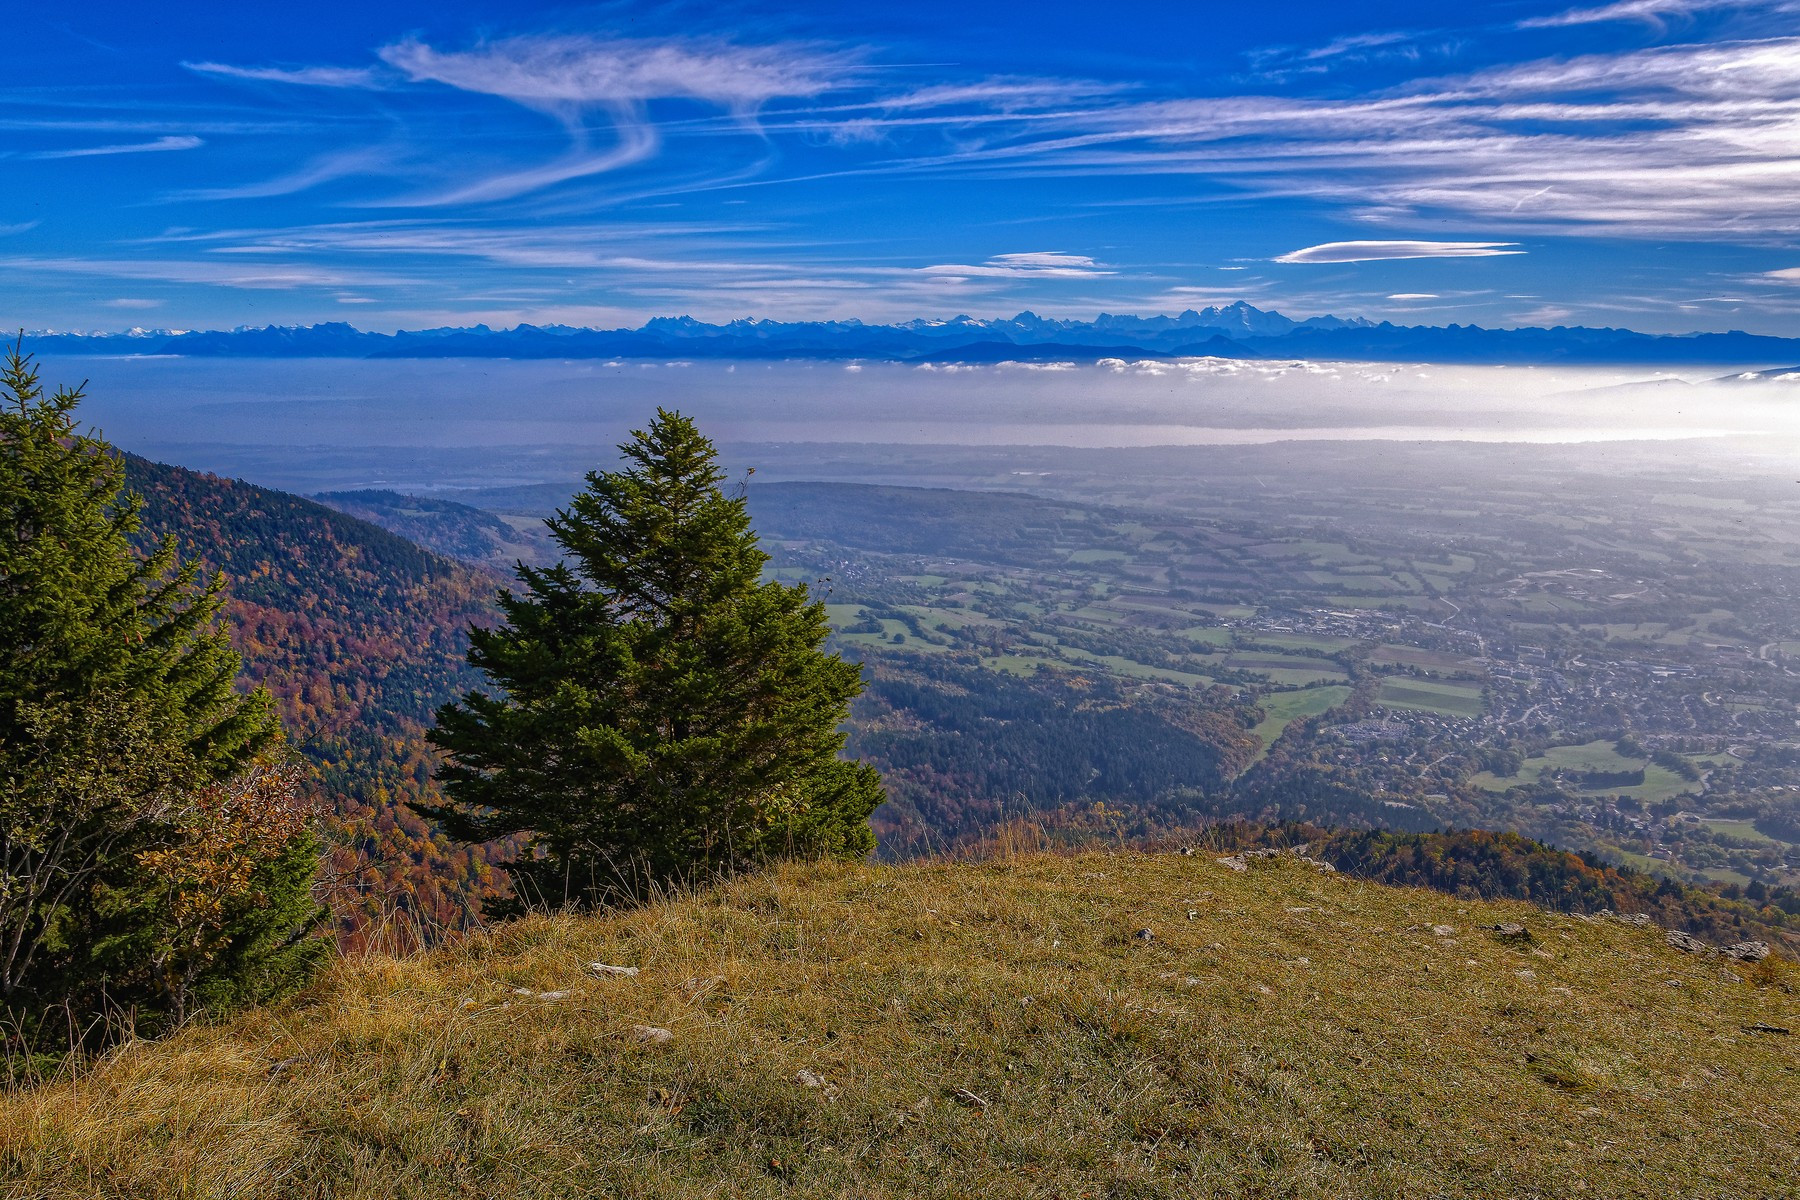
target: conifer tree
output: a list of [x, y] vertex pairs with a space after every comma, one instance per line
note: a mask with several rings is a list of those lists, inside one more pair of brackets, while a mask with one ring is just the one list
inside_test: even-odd
[[585, 490], [547, 524], [566, 557], [550, 569], [519, 568], [522, 593], [501, 592], [502, 627], [471, 630], [470, 662], [487, 673], [499, 694], [472, 693], [440, 710], [433, 739], [449, 756], [439, 774], [450, 803], [425, 809], [458, 838], [478, 842], [525, 834], [523, 854], [507, 863], [515, 897], [493, 911], [631, 901], [654, 885], [701, 877], [782, 854], [862, 857], [874, 847], [868, 817], [884, 796], [874, 768], [839, 759], [849, 702], [861, 691], [860, 668], [821, 649], [828, 632], [823, 605], [810, 599], [805, 585], [761, 580], [764, 563], [742, 496], [725, 495], [714, 447], [687, 417], [660, 409], [654, 422], [622, 445], [623, 469], [589, 474]]
[[[315, 937], [319, 911], [309, 897], [317, 854], [307, 821], [295, 821], [294, 787], [257, 783], [280, 766], [280, 732], [270, 696], [234, 687], [241, 664], [220, 621], [225, 580], [179, 558], [172, 537], [145, 557], [131, 548], [141, 502], [123, 489], [123, 463], [105, 442], [76, 428], [80, 389], [44, 394], [34, 365], [14, 347], [0, 368], [0, 1014], [18, 1035], [55, 1009], [68, 1029], [118, 1021], [146, 1032], [202, 1003], [259, 998], [302, 977], [326, 949]], [[216, 884], [202, 918], [184, 900], [198, 876]], [[220, 857], [230, 858], [230, 887], [219, 882]]]

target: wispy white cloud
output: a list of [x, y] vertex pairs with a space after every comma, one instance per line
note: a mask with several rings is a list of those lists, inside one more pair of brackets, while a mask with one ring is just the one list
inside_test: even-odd
[[1131, 91], [1127, 85], [1094, 81], [1012, 77], [999, 77], [968, 83], [934, 85], [877, 100], [875, 106], [890, 111], [925, 109], [938, 110], [969, 106], [1000, 112], [1043, 109], [1093, 101]]
[[1770, 279], [1782, 284], [1800, 285], [1800, 267], [1773, 270], [1763, 273], [1764, 278]]
[[189, 135], [171, 135], [144, 142], [21, 153], [19, 157], [32, 160], [55, 160], [154, 152], [180, 151], [198, 148], [205, 144], [201, 138]]
[[[221, 78], [322, 88], [391, 90], [432, 85], [502, 99], [553, 118], [566, 128], [569, 140], [563, 152], [547, 161], [501, 167], [386, 202], [401, 207], [442, 207], [508, 200], [571, 181], [610, 173], [655, 158], [663, 139], [647, 108], [653, 101], [688, 100], [717, 106], [748, 132], [758, 134], [756, 112], [776, 98], [811, 99], [849, 82], [861, 57], [858, 53], [797, 44], [746, 45], [722, 40], [691, 38], [631, 39], [570, 35], [537, 35], [490, 40], [466, 49], [445, 50], [413, 37], [379, 49], [380, 67], [245, 67], [213, 62], [188, 63], [189, 69]], [[288, 194], [352, 174], [381, 174], [392, 153], [363, 149], [325, 155], [306, 167], [265, 182], [186, 194], [187, 199], [257, 198]]]
[[1538, 61], [1424, 80], [1369, 96], [1337, 101], [1245, 96], [1098, 105], [1008, 125], [956, 154], [904, 164], [904, 169], [1030, 175], [1181, 174], [1231, 179], [1254, 194], [1293, 196], [1353, 206], [1379, 224], [1397, 224], [1427, 212], [1508, 229], [1590, 227], [1636, 236], [1715, 235], [1751, 239], [1800, 232], [1800, 154], [1800, 37], [1665, 47]]
[[1488, 257], [1524, 254], [1514, 242], [1451, 242], [1445, 241], [1372, 240], [1324, 243], [1296, 250], [1277, 257], [1272, 261], [1295, 264], [1327, 264], [1407, 259]]
[[748, 112], [776, 97], [813, 97], [841, 84], [855, 60], [849, 54], [783, 45], [746, 46], [721, 41], [637, 40], [545, 35], [493, 41], [466, 51], [442, 51], [413, 39], [382, 48], [379, 56], [413, 82], [435, 82], [465, 91], [498, 96], [563, 118], [587, 109], [634, 105], [655, 99], [692, 98]]
[[247, 184], [191, 189], [173, 194], [167, 198], [175, 202], [254, 199], [293, 195], [336, 180], [396, 173], [404, 169], [406, 156], [392, 147], [366, 147], [324, 154], [296, 169], [272, 178]]
[[[847, 54], [786, 45], [745, 46], [721, 41], [603, 39], [579, 36], [535, 36], [493, 41], [466, 51], [442, 51], [414, 39], [383, 48], [381, 58], [413, 83], [436, 83], [467, 92], [497, 96], [556, 118], [568, 128], [572, 141], [566, 153], [553, 161], [499, 173], [397, 202], [409, 206], [443, 206], [509, 199], [578, 179], [604, 174], [646, 161], [658, 152], [662, 138], [643, 107], [653, 100], [690, 99], [719, 105], [748, 126], [760, 106], [777, 97], [814, 97], [841, 84], [855, 59]], [[613, 144], [595, 150], [587, 115], [598, 111], [608, 119]]]
[[970, 265], [940, 264], [919, 268], [923, 274], [969, 278], [1088, 278], [1116, 273], [1089, 257], [1048, 251], [1002, 254], [991, 257], [983, 263]]
[[184, 68], [197, 73], [240, 80], [326, 88], [372, 89], [382, 87], [386, 81], [371, 67], [310, 66], [294, 68], [267, 67], [247, 67], [211, 62], [183, 62]]
[[1569, 9], [1560, 13], [1524, 19], [1515, 24], [1520, 29], [1556, 28], [1612, 22], [1637, 21], [1661, 27], [1671, 19], [1690, 18], [1699, 13], [1713, 10], [1744, 9], [1791, 13], [1797, 6], [1793, 4], [1760, 0], [1618, 0], [1604, 5]]
[[0, 258], [0, 269], [40, 274], [64, 274], [185, 284], [204, 284], [248, 290], [286, 290], [308, 287], [366, 286], [374, 283], [416, 284], [418, 280], [292, 263], [262, 263], [20, 256]]

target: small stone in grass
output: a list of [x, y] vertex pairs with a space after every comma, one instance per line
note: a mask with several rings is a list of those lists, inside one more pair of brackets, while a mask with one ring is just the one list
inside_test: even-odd
[[599, 962], [591, 962], [588, 966], [589, 970], [597, 974], [605, 976], [634, 977], [639, 974], [639, 969], [634, 966], [623, 966], [607, 964]]
[[1442, 937], [1447, 937], [1453, 935], [1456, 931], [1455, 927], [1450, 925], [1433, 925], [1430, 930], [1435, 936]]
[[663, 1044], [672, 1040], [674, 1036], [671, 1030], [664, 1028], [638, 1024], [632, 1026], [632, 1035], [638, 1042], [646, 1044]]
[[1508, 942], [1530, 943], [1533, 939], [1527, 928], [1523, 924], [1516, 922], [1502, 922], [1492, 927], [1492, 932], [1497, 940]]
[[820, 1075], [809, 1069], [802, 1068], [794, 1078], [796, 1083], [808, 1089], [821, 1091], [828, 1101], [835, 1100], [839, 1094], [839, 1090]]
[[1154, 939], [1154, 932], [1148, 928], [1141, 928], [1133, 935], [1138, 940], [1147, 942]]

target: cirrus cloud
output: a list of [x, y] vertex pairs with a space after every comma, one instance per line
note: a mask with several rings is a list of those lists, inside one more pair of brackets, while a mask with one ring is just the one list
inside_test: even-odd
[[1524, 254], [1524, 250], [1514, 248], [1518, 242], [1464, 242], [1397, 240], [1368, 240], [1324, 243], [1292, 251], [1276, 257], [1275, 262], [1295, 264], [1331, 264], [1410, 259], [1491, 257]]
[[295, 68], [265, 67], [244, 67], [212, 62], [183, 62], [182, 67], [197, 73], [241, 80], [329, 88], [378, 88], [383, 82], [373, 69], [318, 66]]
[[158, 138], [152, 141], [34, 152], [23, 154], [19, 157], [34, 160], [54, 160], [154, 152], [182, 151], [197, 148], [205, 144], [201, 138], [189, 135], [172, 135]]
[[745, 45], [710, 41], [614, 39], [546, 35], [513, 38], [486, 43], [465, 51], [442, 51], [418, 40], [406, 40], [381, 49], [379, 56], [413, 83], [434, 82], [465, 91], [502, 97], [524, 106], [560, 115], [587, 108], [637, 104], [656, 99], [691, 98], [745, 112], [778, 97], [813, 97], [841, 84], [854, 59], [847, 54], [786, 45]]

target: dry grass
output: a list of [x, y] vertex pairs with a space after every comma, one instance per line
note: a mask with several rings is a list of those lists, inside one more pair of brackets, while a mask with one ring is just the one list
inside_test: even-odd
[[[1121, 854], [930, 866], [789, 867], [621, 917], [522, 921], [427, 956], [347, 959], [304, 1001], [126, 1051], [78, 1081], [0, 1098], [0, 1195], [16, 1197], [878, 1197], [975, 1196], [1238, 1197], [1793, 1196], [1800, 1187], [1800, 1005], [1787, 967], [1736, 968], [1669, 950], [1655, 932], [1341, 879], [1289, 859], [1234, 874], [1207, 858]], [[1502, 945], [1479, 926], [1522, 919], [1536, 942]], [[636, 978], [598, 978], [584, 969], [591, 959], [641, 967]], [[663, 1045], [638, 1040], [638, 1025], [673, 1031]]]

